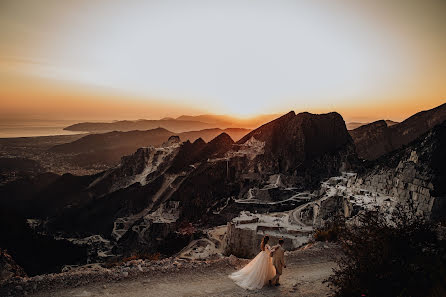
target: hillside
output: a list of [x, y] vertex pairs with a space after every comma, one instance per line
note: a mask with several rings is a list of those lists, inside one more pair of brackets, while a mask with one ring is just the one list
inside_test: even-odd
[[[347, 122], [346, 125], [348, 130], [353, 130], [362, 126], [369, 124], [370, 123], [354, 122]], [[385, 120], [386, 123], [389, 127], [399, 123], [391, 120]]]
[[192, 116], [185, 115], [175, 118], [166, 117], [159, 120], [147, 120], [143, 119], [134, 121], [130, 121], [98, 122], [86, 122], [74, 124], [64, 128], [64, 130], [75, 131], [92, 132], [96, 133], [116, 131], [148, 130], [158, 128], [163, 128], [178, 133], [189, 131], [216, 128], [224, 129], [229, 128], [234, 128], [238, 127], [248, 129], [252, 129], [277, 117], [279, 115], [264, 115], [247, 118], [239, 118], [223, 115], [206, 115]]
[[409, 143], [439, 124], [446, 120], [446, 103], [435, 108], [417, 113], [400, 123], [389, 125], [386, 121], [382, 120], [371, 123], [349, 131], [355, 143], [357, 155], [361, 158], [369, 160], [373, 160], [381, 156], [397, 149]]
[[57, 145], [49, 149], [50, 152], [70, 155], [71, 159], [79, 165], [85, 162], [96, 163], [104, 163], [110, 165], [116, 165], [123, 155], [131, 154], [141, 147], [154, 146], [159, 146], [169, 139], [169, 137], [175, 135], [179, 136], [181, 141], [194, 141], [200, 138], [207, 142], [213, 139], [221, 133], [226, 133], [235, 140], [239, 139], [251, 130], [240, 128], [229, 128], [224, 130], [217, 128], [208, 129], [178, 133], [174, 133], [168, 130], [160, 128], [143, 131], [132, 131], [124, 132], [116, 131], [105, 133], [87, 135], [73, 142]]
[[78, 131], [100, 133], [114, 131], [124, 131], [143, 130], [147, 130], [159, 128], [163, 128], [178, 133], [187, 131], [214, 128], [214, 124], [205, 123], [197, 121], [175, 120], [177, 119], [165, 118], [167, 119], [155, 120], [148, 120], [126, 121], [118, 121], [106, 123], [102, 122], [95, 123], [91, 122], [78, 123], [64, 128], [64, 130], [73, 131]]

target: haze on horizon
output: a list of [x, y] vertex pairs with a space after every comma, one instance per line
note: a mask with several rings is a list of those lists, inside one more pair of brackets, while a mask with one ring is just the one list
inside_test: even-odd
[[285, 113], [290, 110], [318, 112], [339, 111], [347, 121], [370, 121], [384, 118], [399, 121], [419, 111], [432, 108], [446, 101], [446, 0], [353, 1], [349, 0], [323, 1], [250, 1], [112, 1], [2, 0], [0, 7], [0, 118], [26, 118], [105, 120], [173, 117], [185, 114], [226, 114], [238, 116]]

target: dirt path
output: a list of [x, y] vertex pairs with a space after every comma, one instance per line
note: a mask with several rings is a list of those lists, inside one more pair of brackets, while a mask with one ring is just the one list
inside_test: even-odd
[[326, 296], [330, 291], [326, 284], [321, 283], [331, 274], [335, 264], [330, 254], [322, 251], [316, 254], [304, 251], [290, 253], [287, 257], [287, 266], [281, 279], [282, 286], [276, 287], [265, 287], [261, 290], [253, 291], [247, 291], [237, 286], [227, 276], [238, 268], [227, 263], [193, 270], [181, 270], [176, 272], [156, 275], [106, 283], [95, 283], [75, 288], [60, 289], [50, 292], [41, 292], [30, 296], [41, 297], [59, 297], [63, 296], [70, 297], [92, 296], [135, 297], [149, 296], [154, 297], [185, 296], [293, 296]]

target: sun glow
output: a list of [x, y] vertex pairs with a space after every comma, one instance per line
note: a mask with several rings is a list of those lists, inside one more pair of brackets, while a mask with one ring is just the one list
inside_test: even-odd
[[[0, 95], [4, 101], [8, 100], [8, 112], [20, 112], [22, 106], [28, 106], [38, 112], [45, 104], [36, 104], [36, 97], [43, 101], [51, 92], [60, 97], [52, 103], [55, 109], [78, 105], [78, 110], [90, 111], [92, 105], [70, 95], [75, 88], [82, 88], [86, 98], [97, 99], [97, 92], [91, 90], [100, 89], [101, 96], [119, 97], [122, 112], [132, 113], [134, 100], [141, 101], [145, 108], [157, 110], [159, 117], [189, 112], [204, 113], [226, 113], [244, 117], [261, 113], [278, 113], [290, 110], [343, 110], [375, 106], [396, 106], [396, 102], [421, 98], [428, 108], [444, 101], [446, 93], [446, 61], [445, 20], [441, 13], [446, 5], [435, 0], [428, 0], [432, 5], [421, 10], [415, 1], [394, 1], [371, 6], [373, 1], [364, 1], [360, 4], [345, 0], [304, 2], [283, 0], [270, 2], [262, 1], [201, 1], [181, 2], [148, 1], [130, 4], [119, 1], [44, 1], [32, 2], [7, 0], [0, 11], [0, 66]], [[65, 86], [65, 95], [53, 90]], [[41, 81], [49, 82], [45, 89], [39, 86]], [[19, 88], [21, 96], [14, 95]]]

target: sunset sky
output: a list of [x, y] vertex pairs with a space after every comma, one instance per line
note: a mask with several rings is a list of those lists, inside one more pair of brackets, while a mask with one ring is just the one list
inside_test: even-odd
[[347, 121], [369, 121], [383, 118], [401, 120], [418, 111], [431, 108], [446, 102], [446, 0], [381, 0], [359, 1], [352, 0], [298, 1], [227, 0], [223, 1], [134, 1], [94, 0], [81, 1], [39, 0], [0, 0], [0, 116], [4, 118], [31, 118], [97, 120], [155, 118], [185, 114], [227, 114], [241, 116], [299, 111], [322, 112], [339, 111]]

